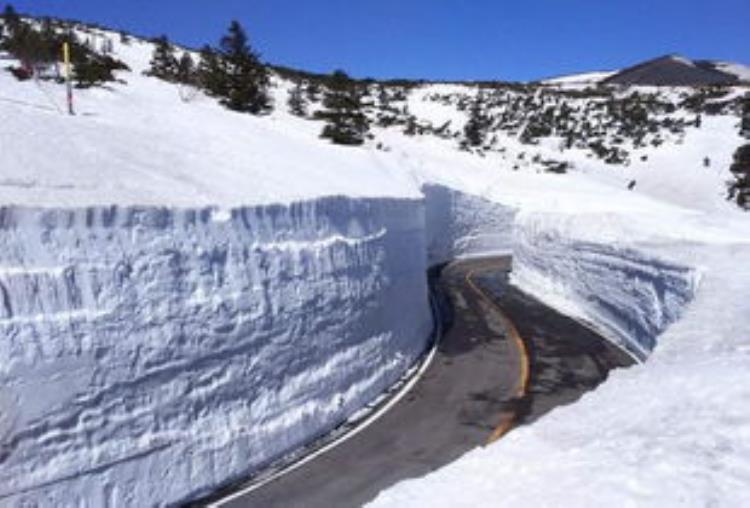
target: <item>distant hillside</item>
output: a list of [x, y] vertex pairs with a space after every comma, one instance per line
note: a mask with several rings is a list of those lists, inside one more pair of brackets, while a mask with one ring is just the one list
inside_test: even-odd
[[739, 82], [750, 82], [750, 66], [732, 62], [709, 60], [693, 60], [677, 55], [668, 55], [634, 65], [623, 70], [586, 72], [575, 74], [555, 77], [540, 81], [541, 84], [566, 86], [585, 85], [610, 84], [633, 86], [690, 86], [733, 85]]
[[731, 85], [739, 81], [737, 76], [719, 70], [708, 65], [700, 65], [688, 59], [674, 55], [668, 55], [644, 62], [625, 69], [605, 79], [602, 83], [635, 86], [696, 86], [719, 85]]

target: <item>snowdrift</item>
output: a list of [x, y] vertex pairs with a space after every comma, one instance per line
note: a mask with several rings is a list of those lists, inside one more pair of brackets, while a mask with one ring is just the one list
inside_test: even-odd
[[331, 429], [395, 382], [425, 349], [432, 327], [427, 295], [423, 204], [418, 200], [328, 198], [290, 204], [237, 208], [225, 213], [212, 208], [96, 207], [69, 209], [2, 207], [0, 211], [0, 363], [0, 438], [0, 505], [45, 499], [45, 504], [106, 506], [125, 501], [132, 506], [176, 502], [204, 493]]
[[429, 265], [437, 265], [463, 256], [497, 254], [510, 254], [513, 248], [514, 219], [518, 210], [477, 196], [439, 185], [430, 184], [422, 187], [426, 210], [426, 230]]
[[670, 262], [621, 242], [604, 243], [577, 236], [576, 229], [592, 228], [601, 223], [601, 218], [590, 216], [567, 217], [547, 214], [527, 214], [518, 224], [515, 233], [513, 283], [551, 305], [593, 325], [614, 341], [640, 359], [644, 361], [656, 345], [658, 336], [680, 317], [684, 307], [693, 299], [700, 279], [697, 272], [689, 267]]

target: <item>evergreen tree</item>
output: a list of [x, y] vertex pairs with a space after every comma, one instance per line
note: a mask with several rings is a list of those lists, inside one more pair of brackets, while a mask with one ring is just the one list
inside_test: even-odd
[[750, 94], [745, 96], [743, 103], [742, 118], [741, 127], [741, 135], [746, 138], [750, 139]]
[[307, 103], [304, 94], [304, 88], [301, 82], [297, 82], [295, 86], [289, 91], [288, 104], [290, 112], [296, 116], [303, 117], [307, 116]]
[[464, 140], [462, 144], [472, 147], [478, 147], [484, 144], [486, 137], [487, 131], [490, 125], [490, 119], [483, 113], [484, 99], [483, 95], [479, 95], [474, 101], [470, 109], [468, 121], [464, 128]]
[[730, 170], [734, 177], [733, 181], [728, 182], [729, 188], [728, 198], [736, 202], [738, 206], [746, 210], [750, 211], [750, 144], [747, 144], [737, 149], [733, 158], [733, 163]]
[[183, 84], [194, 84], [196, 71], [195, 68], [195, 64], [191, 56], [188, 52], [184, 52], [179, 61], [176, 76], [176, 81]]
[[322, 103], [326, 109], [318, 113], [318, 117], [323, 119], [327, 122], [321, 134], [321, 138], [330, 139], [334, 144], [351, 145], [359, 145], [363, 144], [369, 129], [369, 124], [367, 118], [362, 109], [362, 94], [357, 85], [345, 72], [339, 70], [334, 73], [331, 78]]
[[378, 90], [378, 100], [380, 109], [385, 110], [390, 110], [390, 97], [387, 90], [384, 85], [379, 85]]
[[77, 88], [88, 88], [101, 83], [114, 80], [112, 70], [99, 59], [86, 59], [77, 63], [73, 67], [73, 79]]
[[200, 61], [197, 72], [197, 78], [200, 85], [205, 90], [211, 95], [219, 97], [226, 95], [227, 89], [226, 74], [222, 60], [216, 51], [207, 45], [202, 48], [200, 55]]
[[404, 134], [408, 136], [413, 136], [419, 133], [419, 130], [416, 118], [412, 115], [410, 115], [407, 120], [406, 126], [404, 130]]
[[53, 31], [50, 20], [44, 20], [42, 24], [42, 31], [35, 29], [31, 24], [20, 21], [9, 29], [8, 37], [3, 44], [3, 48], [21, 62], [23, 68], [14, 70], [14, 74], [20, 78], [29, 78], [41, 67], [45, 67], [56, 61], [58, 56], [58, 49], [61, 43], [61, 38]]
[[81, 88], [86, 88], [99, 85], [106, 82], [114, 81], [115, 77], [114, 72], [119, 70], [126, 71], [130, 70], [126, 64], [121, 61], [116, 59], [109, 55], [102, 55], [91, 50], [87, 45], [80, 42], [74, 31], [69, 31], [64, 38], [70, 45], [71, 59], [73, 70], [73, 77], [76, 87]]
[[20, 17], [17, 13], [12, 5], [8, 4], [3, 11], [2, 18], [4, 22], [4, 34], [10, 37], [14, 34], [22, 22]]
[[150, 63], [150, 67], [146, 74], [167, 81], [173, 82], [177, 80], [179, 64], [175, 55], [175, 51], [173, 47], [170, 43], [166, 35], [157, 38], [153, 41], [154, 45], [154, 49]]
[[[77, 57], [72, 55], [73, 67], [73, 78], [77, 88], [87, 88], [107, 82], [115, 81], [114, 71], [119, 70], [129, 70], [128, 66], [108, 55], [102, 55], [88, 51]], [[75, 55], [76, 51], [72, 53]]]
[[307, 99], [311, 102], [317, 103], [319, 99], [320, 89], [319, 85], [314, 82], [309, 82], [306, 88]]
[[226, 86], [221, 102], [230, 109], [237, 111], [259, 114], [270, 109], [270, 100], [267, 92], [269, 85], [269, 78], [267, 70], [260, 61], [258, 55], [250, 47], [246, 33], [238, 21], [232, 21], [227, 34], [222, 39], [220, 43], [220, 51], [223, 62], [224, 80]]

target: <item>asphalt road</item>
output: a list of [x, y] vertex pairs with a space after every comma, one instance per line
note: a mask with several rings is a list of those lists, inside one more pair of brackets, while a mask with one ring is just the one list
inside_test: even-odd
[[468, 451], [500, 438], [514, 426], [532, 421], [557, 406], [571, 403], [603, 381], [611, 369], [633, 364], [629, 357], [581, 325], [528, 297], [507, 283], [510, 260], [505, 257], [456, 262], [444, 268], [435, 283], [444, 322], [445, 331], [433, 363], [409, 394], [374, 424], [352, 438], [300, 468], [254, 491], [221, 504], [228, 507], [284, 507], [327, 508], [360, 506], [373, 499], [382, 490], [404, 479], [422, 476], [453, 461]]

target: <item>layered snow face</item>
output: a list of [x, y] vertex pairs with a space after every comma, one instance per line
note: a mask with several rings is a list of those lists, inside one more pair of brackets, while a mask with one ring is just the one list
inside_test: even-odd
[[440, 264], [459, 257], [495, 253], [509, 254], [512, 250], [514, 221], [517, 211], [513, 208], [440, 185], [425, 185], [422, 189], [425, 197], [426, 217], [426, 231], [429, 265]]
[[417, 200], [328, 198], [281, 206], [244, 207], [222, 212], [209, 208], [94, 207], [69, 210], [8, 207], [0, 209], [0, 429], [0, 504], [27, 504], [110, 506], [112, 502], [138, 506], [182, 501], [240, 476], [332, 428], [392, 384], [425, 349], [432, 326], [427, 297], [423, 203]]
[[575, 236], [575, 229], [602, 222], [598, 217], [582, 217], [568, 218], [546, 214], [527, 214], [518, 222], [515, 233], [513, 282], [536, 296], [569, 314], [589, 322], [642, 360], [646, 358], [656, 345], [658, 336], [679, 318], [684, 308], [692, 299], [698, 286], [699, 276], [693, 269], [668, 261], [618, 242], [605, 243]]

